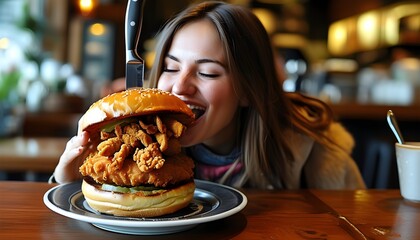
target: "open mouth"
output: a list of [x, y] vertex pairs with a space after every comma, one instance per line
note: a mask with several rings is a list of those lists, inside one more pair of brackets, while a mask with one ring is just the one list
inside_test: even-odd
[[195, 115], [195, 119], [197, 119], [201, 117], [205, 112], [205, 108], [199, 106], [193, 105], [188, 105], [188, 106], [192, 111]]

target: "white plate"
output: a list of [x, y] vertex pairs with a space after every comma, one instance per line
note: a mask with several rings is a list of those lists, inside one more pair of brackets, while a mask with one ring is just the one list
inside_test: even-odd
[[226, 186], [210, 182], [195, 179], [196, 187], [193, 200], [189, 206], [173, 214], [152, 218], [136, 218], [118, 217], [99, 213], [89, 207], [85, 200], [81, 190], [81, 182], [76, 182], [57, 186], [47, 191], [44, 195], [43, 199], [46, 206], [53, 211], [64, 216], [74, 219], [90, 223], [99, 228], [109, 231], [127, 234], [138, 235], [156, 235], [173, 233], [183, 231], [194, 227], [199, 224], [221, 219], [232, 215], [243, 209], [247, 203], [247, 199], [245, 195], [236, 189]]

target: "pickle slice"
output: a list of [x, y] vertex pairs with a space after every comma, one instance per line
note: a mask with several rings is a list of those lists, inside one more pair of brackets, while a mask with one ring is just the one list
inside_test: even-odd
[[136, 120], [136, 118], [126, 118], [108, 124], [104, 126], [101, 130], [107, 132], [112, 132], [118, 124], [119, 125], [125, 125], [129, 123], [137, 121]]
[[125, 193], [133, 193], [143, 191], [148, 191], [146, 192], [155, 191], [164, 190], [159, 188], [151, 186], [144, 186], [126, 187], [118, 186], [107, 184], [102, 184], [101, 190], [116, 192]]

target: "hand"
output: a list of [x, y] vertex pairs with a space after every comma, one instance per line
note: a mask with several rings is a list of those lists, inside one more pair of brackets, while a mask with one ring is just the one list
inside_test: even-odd
[[85, 158], [89, 152], [90, 145], [89, 138], [89, 134], [84, 131], [78, 135], [73, 137], [67, 142], [66, 147], [63, 153], [60, 158], [58, 163], [55, 169], [54, 175], [55, 179], [58, 183], [65, 183], [74, 181], [82, 178], [82, 176], [79, 172], [79, 168]]

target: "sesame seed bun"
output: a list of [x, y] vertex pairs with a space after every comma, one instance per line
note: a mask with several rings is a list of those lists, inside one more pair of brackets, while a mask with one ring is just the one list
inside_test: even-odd
[[79, 133], [82, 131], [95, 132], [103, 126], [112, 121], [129, 117], [159, 113], [163, 113], [172, 114], [175, 119], [188, 126], [194, 119], [194, 115], [190, 108], [179, 98], [168, 92], [153, 88], [131, 88], [124, 91], [111, 94], [93, 103], [81, 118], [78, 124], [78, 129]]

